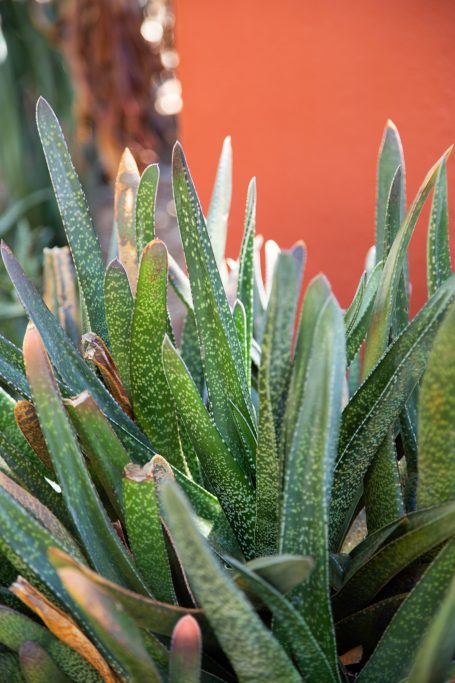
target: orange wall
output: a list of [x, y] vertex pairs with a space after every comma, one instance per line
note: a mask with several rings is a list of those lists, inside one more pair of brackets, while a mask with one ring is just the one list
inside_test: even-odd
[[[251, 175], [258, 176], [258, 231], [286, 246], [303, 237], [309, 249], [307, 276], [322, 270], [328, 275], [342, 304], [347, 305], [361, 272], [365, 252], [374, 239], [376, 155], [386, 118], [393, 118], [401, 133], [407, 162], [408, 200], [435, 159], [455, 140], [455, 1], [449, 0], [217, 0], [176, 0], [177, 47], [180, 52], [184, 107], [181, 117], [181, 136], [205, 210], [211, 191], [219, 152], [224, 135], [231, 134], [234, 148], [234, 195], [228, 252], [236, 256], [241, 236], [246, 188]], [[411, 271], [414, 305], [425, 301], [425, 225], [419, 224], [411, 246]], [[453, 226], [455, 218], [454, 158], [448, 166]]]

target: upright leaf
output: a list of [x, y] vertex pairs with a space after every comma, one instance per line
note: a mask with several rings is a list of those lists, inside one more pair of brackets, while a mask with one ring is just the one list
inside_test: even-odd
[[129, 361], [130, 349], [132, 314], [134, 302], [127, 274], [119, 259], [113, 259], [106, 268], [104, 283], [104, 292], [106, 311], [106, 316], [112, 352], [115, 361], [124, 387], [129, 395], [131, 394], [130, 367]]
[[211, 490], [215, 493], [236, 535], [244, 553], [248, 558], [252, 556], [254, 545], [254, 510], [255, 504], [253, 486], [228, 448], [210, 417], [182, 361], [168, 339], [163, 344], [163, 361], [167, 379], [175, 401], [176, 407], [198, 456]]
[[123, 493], [125, 507], [126, 529], [131, 548], [138, 567], [153, 595], [160, 601], [172, 604], [176, 602], [169, 561], [161, 524], [157, 492], [153, 474], [152, 463], [149, 463], [142, 468], [138, 465], [130, 464], [124, 468]]
[[137, 248], [137, 258], [139, 263], [144, 248], [150, 242], [155, 239], [155, 213], [156, 199], [160, 174], [158, 164], [151, 164], [145, 168], [141, 176], [137, 191], [135, 211], [136, 242]]
[[167, 383], [161, 357], [163, 342], [167, 327], [167, 251], [163, 242], [156, 240], [145, 247], [142, 256], [133, 315], [130, 358], [133, 406], [136, 417], [156, 449], [172, 463], [185, 473], [186, 467], [181, 450], [178, 432], [178, 426], [173, 399]]
[[40, 337], [35, 327], [29, 327], [24, 338], [24, 354], [28, 379], [31, 387], [37, 412], [58, 479], [66, 505], [85, 550], [96, 568], [106, 576], [145, 593], [144, 586], [118, 537], [113, 529], [89, 476], [63, 405], [50, 364]]
[[344, 324], [341, 311], [335, 299], [331, 295], [320, 314], [315, 329], [307, 370], [304, 393], [297, 424], [286, 465], [282, 515], [281, 552], [310, 555], [315, 560], [315, 568], [308, 581], [293, 591], [291, 598], [294, 605], [308, 623], [331, 665], [333, 672], [337, 671], [336, 649], [330, 603], [328, 542], [329, 502], [338, 438], [345, 368]]
[[[381, 143], [378, 160], [377, 177], [376, 218], [376, 263], [384, 260], [387, 254], [386, 249], [385, 230], [386, 232], [386, 221], [387, 201], [392, 181], [398, 168], [401, 167], [402, 174], [404, 180], [404, 162], [403, 151], [400, 137], [397, 129], [394, 123], [389, 119], [386, 125]], [[405, 206], [405, 185], [403, 181], [401, 186], [400, 195], [400, 204], [402, 213], [404, 214]]]
[[105, 316], [103, 290], [104, 266], [100, 246], [91, 220], [83, 191], [71, 160], [63, 134], [55, 114], [45, 99], [39, 97], [36, 113], [38, 129], [49, 172], [73, 259], [82, 296], [91, 330], [108, 342], [108, 334]]
[[421, 579], [399, 608], [385, 632], [373, 654], [357, 679], [359, 683], [381, 683], [385, 680], [391, 683], [400, 683], [408, 674], [412, 664], [412, 660], [426, 630], [430, 624], [453, 579], [453, 569], [455, 565], [455, 541], [452, 540], [441, 549], [438, 555], [430, 565]]
[[161, 493], [162, 503], [173, 540], [180, 558], [185, 566], [190, 583], [222, 647], [229, 659], [241, 683], [254, 683], [259, 680], [265, 683], [275, 683], [280, 680], [292, 683], [300, 681], [300, 677], [282, 648], [256, 614], [242, 593], [232, 582], [215, 559], [198, 532], [190, 507], [176, 485], [168, 481]]
[[[253, 411], [244, 369], [242, 355], [233, 319], [216, 264], [200, 205], [180, 145], [175, 146], [173, 158], [173, 184], [177, 215], [190, 280], [196, 320], [209, 397], [215, 421], [223, 437], [232, 448], [235, 454], [242, 452], [242, 445], [227, 399], [231, 400], [238, 408], [255, 432]], [[254, 468], [254, 463], [249, 464]]]
[[173, 632], [170, 659], [170, 683], [199, 683], [201, 671], [201, 654], [202, 642], [200, 629], [196, 620], [189, 615], [179, 620]]
[[54, 317], [47, 308], [33, 285], [26, 277], [24, 272], [8, 247], [2, 244], [2, 256], [9, 275], [30, 318], [34, 323], [39, 331], [54, 366], [58, 373], [69, 388], [71, 393], [76, 394], [88, 389], [100, 408], [117, 427], [123, 442], [134, 452], [134, 457], [138, 460], [147, 461], [153, 452], [147, 440], [135, 423], [121, 409], [108, 391], [83, 360]]
[[451, 260], [449, 248], [448, 221], [447, 181], [446, 162], [444, 160], [439, 169], [435, 183], [435, 187], [427, 236], [427, 284], [429, 298], [443, 282], [451, 273]]
[[224, 260], [228, 221], [231, 200], [232, 188], [232, 156], [231, 139], [229, 135], [224, 141], [221, 154], [218, 165], [215, 183], [207, 216], [207, 229], [218, 268], [220, 268]]
[[436, 335], [428, 360], [419, 396], [418, 486], [417, 491], [417, 506], [424, 508], [455, 498], [455, 349], [454, 345], [455, 325], [455, 306], [453, 302]]
[[[248, 187], [244, 231], [239, 259], [239, 268], [237, 288], [237, 297], [242, 303], [244, 307], [246, 316], [246, 338], [247, 356], [250, 357], [250, 353], [253, 334], [254, 312], [253, 304], [254, 296], [254, 243], [256, 216], [256, 179], [252, 178]], [[249, 362], [247, 370], [247, 380], [249, 387], [251, 384], [251, 362]]]

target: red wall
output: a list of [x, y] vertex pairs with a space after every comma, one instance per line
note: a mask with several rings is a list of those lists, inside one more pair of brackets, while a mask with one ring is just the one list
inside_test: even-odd
[[[287, 247], [302, 237], [309, 248], [308, 276], [322, 270], [328, 275], [342, 304], [347, 304], [361, 273], [365, 252], [374, 239], [376, 157], [385, 120], [392, 118], [401, 132], [407, 164], [408, 198], [415, 192], [426, 171], [455, 138], [455, 1], [447, 0], [245, 0], [176, 0], [176, 25], [184, 106], [181, 117], [181, 138], [205, 209], [210, 196], [219, 152], [224, 135], [231, 134], [234, 148], [234, 195], [228, 254], [237, 255], [242, 229], [246, 188], [251, 175], [258, 176], [258, 231]], [[414, 304], [425, 301], [425, 225], [421, 222], [411, 244], [411, 272]], [[453, 226], [455, 218], [455, 173], [452, 158], [448, 166]]]

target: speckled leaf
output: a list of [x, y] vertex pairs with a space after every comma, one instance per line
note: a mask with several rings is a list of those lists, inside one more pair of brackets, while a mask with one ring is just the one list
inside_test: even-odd
[[75, 557], [82, 561], [84, 560], [80, 547], [64, 525], [60, 518], [56, 517], [48, 507], [44, 505], [42, 501], [31, 494], [14, 481], [4, 473], [0, 471], [0, 487], [6, 492], [18, 503], [36, 520], [69, 552]]
[[0, 670], [8, 683], [26, 683], [26, 682], [21, 672], [18, 656], [10, 652], [1, 652], [0, 654]]
[[306, 291], [300, 315], [294, 355], [284, 420], [284, 427], [281, 447], [284, 455], [290, 447], [295, 430], [300, 409], [303, 398], [304, 386], [310, 354], [312, 346], [315, 327], [320, 313], [331, 292], [330, 284], [324, 275], [319, 275], [310, 282]]
[[400, 191], [400, 203], [402, 215], [405, 210], [405, 167], [401, 140], [397, 129], [395, 125], [392, 121], [388, 120], [386, 125], [381, 143], [378, 160], [377, 177], [376, 218], [376, 262], [384, 260], [387, 254], [386, 238], [385, 234], [386, 230], [386, 220], [387, 202], [392, 181], [398, 168], [401, 167], [403, 180]]
[[395, 340], [386, 354], [353, 397], [344, 411], [340, 433], [338, 462], [335, 469], [330, 516], [331, 524], [330, 533], [332, 549], [339, 549], [351, 521], [350, 512], [368, 468], [379, 446], [401, 411], [406, 400], [423, 373], [431, 346], [439, 324], [455, 295], [455, 278], [451, 278], [443, 285], [410, 323], [404, 333]]
[[58, 516], [66, 522], [68, 518], [62, 499], [48, 483], [44, 477], [52, 478], [52, 469], [45, 466], [26, 441], [16, 423], [14, 415], [15, 402], [0, 386], [0, 456], [11, 472], [32, 494], [40, 499]]
[[166, 636], [171, 636], [174, 628], [180, 618], [190, 613], [197, 620], [203, 630], [207, 631], [207, 624], [201, 609], [192, 609], [166, 604], [133, 592], [113, 583], [79, 563], [63, 552], [56, 550], [51, 550], [49, 554], [51, 561], [56, 567], [61, 569], [65, 568], [74, 569], [83, 574], [85, 578], [114, 599], [134, 620], [140, 626], [151, 630], [152, 632]]
[[110, 522], [89, 476], [73, 430], [66, 414], [44, 346], [35, 327], [29, 327], [24, 338], [24, 354], [27, 376], [31, 387], [36, 409], [67, 508], [86, 552], [97, 569], [106, 576], [123, 584], [144, 592], [144, 587], [124, 547], [121, 543]]
[[218, 165], [215, 183], [207, 216], [207, 231], [211, 241], [213, 252], [219, 269], [225, 257], [225, 249], [232, 190], [232, 156], [231, 139], [229, 135], [224, 141]]
[[4, 607], [0, 607], [0, 641], [11, 650], [18, 652], [24, 642], [31, 641], [38, 644], [46, 650], [62, 671], [76, 683], [101, 683], [101, 677], [86, 660], [51, 634], [48, 630], [23, 614]]
[[451, 274], [451, 260], [449, 246], [448, 223], [449, 218], [448, 213], [446, 160], [444, 160], [439, 169], [436, 180], [427, 236], [427, 279], [428, 295], [431, 296], [436, 290]]
[[151, 463], [147, 463], [142, 469], [139, 465], [130, 464], [125, 467], [123, 481], [123, 491], [127, 537], [137, 566], [155, 598], [163, 602], [174, 604], [176, 600], [165, 542], [161, 524], [158, 498]]
[[210, 417], [186, 368], [168, 339], [163, 344], [163, 362], [169, 386], [172, 392], [179, 415], [183, 422], [201, 463], [204, 473], [210, 483], [210, 487], [217, 497], [234, 531], [245, 554], [250, 557], [253, 551], [254, 533], [255, 504], [253, 487], [226, 445]]
[[203, 396], [204, 386], [204, 374], [195, 319], [193, 310], [188, 310], [185, 320], [182, 333], [181, 348], [182, 358], [186, 365], [197, 388], [200, 395]]
[[409, 683], [445, 683], [448, 679], [455, 649], [455, 576], [441, 601], [440, 605], [419, 646], [407, 679]]
[[32, 641], [24, 641], [19, 650], [19, 660], [22, 673], [28, 683], [49, 683], [50, 680], [54, 683], [69, 683], [70, 679], [58, 668], [53, 660], [46, 651], [38, 644]]
[[19, 264], [7, 246], [2, 244], [2, 255], [6, 268], [27, 313], [38, 329], [55, 368], [74, 395], [88, 389], [100, 408], [118, 428], [121, 435], [122, 442], [134, 449], [136, 460], [146, 462], [154, 452], [147, 440], [137, 426], [124, 412], [115, 401], [102, 383], [90, 369], [84, 361], [64, 332], [53, 315], [48, 310], [33, 284], [28, 280]]
[[328, 532], [328, 518], [330, 494], [338, 438], [345, 368], [344, 323], [342, 313], [334, 297], [330, 296], [319, 316], [315, 329], [307, 369], [303, 401], [300, 408], [297, 425], [286, 464], [282, 514], [281, 552], [309, 555], [315, 560], [315, 568], [308, 581], [293, 591], [290, 597], [291, 601], [307, 622], [329, 661], [335, 676], [338, 667], [330, 603], [329, 579]]
[[41, 96], [38, 101], [36, 113], [38, 130], [69, 245], [71, 250], [79, 284], [91, 330], [108, 342], [108, 335], [105, 316], [103, 289], [104, 267], [101, 250], [88, 210], [84, 194], [69, 154], [63, 134], [55, 114], [47, 102]]
[[233, 317], [243, 358], [245, 373], [247, 373], [248, 368], [250, 365], [250, 354], [247, 349], [247, 322], [245, 309], [241, 301], [237, 299], [234, 303], [233, 310]]
[[452, 541], [442, 548], [414, 589], [410, 593], [396, 613], [373, 654], [357, 679], [361, 683], [381, 683], [386, 680], [391, 683], [399, 683], [407, 676], [413, 658], [426, 630], [430, 624], [453, 578], [453, 571], [455, 564], [455, 541]]
[[136, 243], [135, 218], [135, 201], [140, 178], [136, 162], [130, 150], [126, 147], [121, 158], [115, 183], [114, 206], [114, 220], [116, 228], [118, 244], [118, 257], [127, 274], [133, 294], [135, 295], [138, 270], [138, 257]]
[[[367, 332], [377, 290], [383, 267], [383, 263], [379, 261], [376, 265], [370, 276], [367, 280], [356, 312], [346, 329], [346, 342], [347, 366], [350, 366], [360, 348]], [[345, 315], [345, 325], [347, 320]]]
[[139, 628], [134, 621], [113, 598], [77, 570], [72, 568], [61, 568], [57, 570], [62, 582], [68, 592], [84, 613], [89, 623], [99, 639], [128, 673], [133, 681], [147, 681], [151, 683], [161, 683], [162, 679], [152, 660], [147, 653]]
[[[266, 317], [266, 327], [271, 324], [270, 356], [268, 372], [268, 379], [271, 404], [274, 416], [275, 429], [278, 440], [280, 436], [291, 370], [291, 350], [295, 324], [295, 318], [299, 292], [299, 275], [295, 261], [291, 252], [281, 252], [277, 257], [275, 265]], [[276, 300], [276, 305], [271, 306], [272, 295]], [[269, 323], [269, 317], [273, 317], [273, 321]]]
[[[252, 178], [248, 187], [245, 218], [245, 224], [244, 231], [239, 259], [239, 269], [237, 287], [237, 297], [242, 303], [244, 307], [246, 316], [246, 343], [248, 358], [250, 357], [250, 352], [253, 334], [254, 311], [253, 307], [254, 279], [254, 243], [256, 216], [256, 179]], [[247, 370], [247, 381], [249, 386], [251, 386], [251, 363], [249, 362]]]
[[[369, 328], [364, 363], [364, 376], [372, 369], [382, 354], [387, 345], [397, 291], [408, 246], [416, 223], [428, 195], [435, 182], [440, 166], [447, 159], [450, 149], [438, 161], [430, 170], [423, 181], [393, 243], [384, 265], [374, 305]], [[382, 258], [380, 254], [376, 258]]]
[[261, 361], [258, 384], [259, 406], [258, 442], [256, 452], [256, 513], [255, 538], [256, 556], [271, 555], [277, 552], [279, 536], [279, 508], [281, 500], [281, 490], [280, 483], [282, 476], [279, 463], [276, 433], [272, 404], [270, 380], [270, 370], [273, 359], [272, 344], [274, 339], [275, 325], [277, 318], [277, 310], [280, 305], [280, 294], [279, 288], [274, 286], [267, 311], [267, 320], [262, 343]]
[[158, 164], [151, 164], [145, 168], [141, 176], [137, 191], [135, 210], [136, 243], [137, 247], [137, 258], [139, 263], [144, 248], [150, 242], [155, 239], [155, 213], [156, 199], [159, 181], [160, 173]]
[[352, 301], [344, 313], [344, 319], [346, 331], [347, 335], [350, 330], [358, 315], [364, 294], [367, 280], [367, 275], [364, 270], [361, 277]]
[[134, 307], [131, 340], [130, 363], [133, 407], [136, 418], [150, 439], [155, 449], [171, 463], [183, 471], [187, 471], [180, 445], [174, 402], [166, 380], [161, 358], [163, 340], [166, 333], [167, 319], [167, 251], [163, 242], [156, 240], [145, 246], [141, 259], [136, 298]]
[[201, 674], [201, 656], [202, 642], [200, 629], [196, 620], [188, 614], [177, 623], [172, 636], [172, 642], [170, 656], [170, 683], [199, 683]]
[[455, 500], [433, 509], [430, 515], [417, 517], [416, 521], [407, 532], [387, 543], [353, 573], [333, 599], [334, 614], [339, 618], [355, 611], [367, 605], [389, 581], [412, 562], [455, 535]]
[[326, 656], [315, 639], [305, 619], [281, 593], [267, 581], [250, 569], [248, 565], [242, 564], [228, 557], [229, 563], [235, 568], [252, 592], [258, 596], [274, 617], [276, 635], [291, 653], [302, 675], [302, 680], [308, 683], [320, 683], [321, 681], [334, 682], [339, 679], [333, 671]]
[[237, 406], [255, 431], [253, 411], [243, 365], [242, 355], [234, 323], [217, 267], [199, 202], [181, 147], [176, 144], [173, 157], [173, 187], [178, 221], [190, 280], [196, 320], [209, 397], [215, 421], [222, 436], [231, 447], [235, 455], [243, 449], [237, 430], [227, 403], [228, 398]]
[[89, 393], [85, 391], [75, 398], [64, 400], [65, 406], [70, 416], [81, 443], [96, 476], [102, 485], [111, 503], [122, 520], [123, 514], [122, 476], [124, 466], [130, 461], [128, 455], [108, 421], [102, 413]]
[[169, 528], [179, 556], [185, 567], [189, 581], [224, 651], [228, 657], [241, 683], [254, 683], [258, 681], [274, 683], [281, 680], [290, 683], [297, 683], [300, 678], [284, 651], [256, 614], [244, 596], [228, 577], [214, 557], [198, 531], [189, 505], [175, 484], [167, 482], [161, 493], [161, 498]]
[[431, 350], [420, 391], [419, 408], [418, 472], [417, 505], [422, 508], [455, 498], [455, 348], [454, 344], [455, 326], [455, 305], [453, 302], [438, 331]]
[[130, 369], [129, 359], [131, 332], [132, 314], [134, 302], [126, 272], [119, 259], [114, 259], [107, 267], [104, 282], [104, 292], [106, 311], [106, 316], [113, 357], [115, 361], [124, 387], [129, 395], [131, 394]]
[[10, 388], [17, 392], [25, 398], [31, 398], [30, 390], [26, 379], [23, 361], [22, 352], [8, 340], [0, 335], [0, 379]]
[[366, 516], [366, 521], [369, 533], [379, 529], [385, 525], [402, 516], [405, 512], [400, 480], [395, 442], [392, 429], [385, 437], [374, 457], [372, 465], [369, 469], [365, 478], [364, 489]]

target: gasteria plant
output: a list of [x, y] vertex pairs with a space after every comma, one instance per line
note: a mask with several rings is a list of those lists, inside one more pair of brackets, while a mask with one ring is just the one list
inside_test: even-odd
[[[429, 172], [410, 207], [406, 210], [404, 164], [398, 131], [388, 122], [379, 155], [376, 238], [351, 306], [342, 311], [324, 275], [310, 281], [298, 310], [306, 254], [303, 242], [284, 252], [273, 242], [267, 242], [265, 286], [260, 271], [261, 238], [255, 237], [256, 181], [248, 189], [244, 236], [237, 262], [224, 257], [231, 188], [231, 150], [228, 138], [224, 144], [207, 221], [203, 214], [181, 147], [176, 144], [173, 160], [173, 191], [187, 272], [183, 272], [155, 235], [154, 210], [159, 168], [150, 165], [141, 176], [128, 150], [120, 163], [115, 202], [115, 258], [106, 266], [56, 117], [44, 99], [37, 106], [38, 127], [74, 264], [65, 249], [47, 254], [45, 304], [6, 244], [2, 246], [3, 262], [30, 320], [21, 351], [0, 337], [0, 456], [0, 670], [5, 680], [38, 683], [116, 681], [332, 683], [356, 679], [360, 683], [446, 683], [453, 678], [455, 641], [455, 286], [448, 245], [446, 152]], [[414, 318], [409, 320], [408, 243], [431, 188], [435, 188], [428, 231], [428, 301]], [[187, 308], [181, 343], [178, 349], [166, 301], [169, 283]]]

